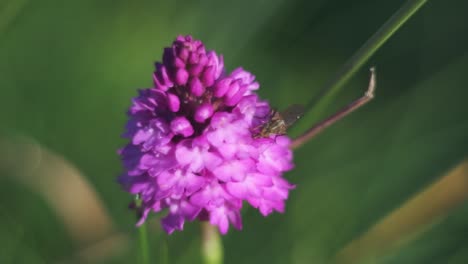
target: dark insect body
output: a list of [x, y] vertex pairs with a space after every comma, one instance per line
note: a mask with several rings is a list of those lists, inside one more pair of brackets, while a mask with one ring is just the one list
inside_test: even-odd
[[288, 128], [292, 126], [304, 113], [304, 107], [301, 105], [293, 105], [284, 110], [285, 111], [280, 112], [276, 110], [272, 110], [269, 115], [269, 120], [264, 124], [260, 126], [260, 130], [255, 137], [256, 138], [268, 137], [271, 135], [282, 135], [286, 134]]

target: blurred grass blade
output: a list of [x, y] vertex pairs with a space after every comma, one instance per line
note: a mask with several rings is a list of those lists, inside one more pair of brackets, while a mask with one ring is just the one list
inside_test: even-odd
[[339, 110], [334, 114], [320, 122], [314, 125], [302, 135], [294, 139], [290, 148], [294, 149], [300, 146], [308, 141], [327, 128], [346, 116], [368, 103], [368, 102], [374, 98], [375, 86], [376, 85], [375, 68], [370, 68], [371, 74], [368, 89], [363, 96], [359, 98], [352, 102], [348, 105]]
[[11, 179], [28, 187], [43, 198], [61, 221], [71, 238], [79, 247], [80, 251], [65, 262], [69, 262], [76, 258], [87, 263], [95, 263], [122, 253], [126, 250], [128, 238], [124, 235], [115, 231], [114, 222], [107, 211], [100, 196], [84, 175], [70, 162], [62, 156], [43, 146], [33, 139], [25, 137], [0, 137], [0, 176], [11, 175]]
[[306, 119], [311, 120], [315, 120], [320, 114], [333, 97], [339, 90], [364, 64], [400, 27], [424, 5], [428, 0], [411, 0], [406, 2], [370, 39], [368, 39], [364, 44], [342, 67], [335, 75], [325, 86], [325, 87], [319, 95], [309, 102], [306, 106], [306, 111], [308, 111], [311, 116]]
[[0, 138], [0, 172], [13, 176], [13, 180], [23, 184], [43, 197], [61, 220], [73, 240], [80, 245], [86, 245], [114, 232], [114, 224], [100, 196], [92, 185], [82, 173], [70, 162], [60, 155], [46, 148], [33, 139], [25, 137], [11, 138]]
[[3, 8], [0, 11], [0, 38], [4, 32], [15, 18], [20, 12], [26, 4], [28, 0], [9, 0], [11, 1], [7, 1]]
[[455, 208], [464, 202], [468, 197], [468, 159], [467, 159], [426, 189], [405, 203], [400, 207], [376, 224], [360, 237], [354, 240], [342, 249], [337, 255], [337, 263], [356, 263], [366, 258], [380, 255], [394, 248], [402, 243], [414, 238], [420, 234], [430, 225], [434, 223], [441, 217], [445, 217]]

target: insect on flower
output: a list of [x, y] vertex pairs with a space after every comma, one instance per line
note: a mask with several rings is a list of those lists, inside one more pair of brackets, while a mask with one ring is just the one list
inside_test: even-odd
[[270, 111], [269, 118], [267, 122], [260, 126], [258, 134], [255, 135], [254, 138], [268, 137], [271, 135], [285, 135], [288, 128], [292, 126], [295, 122], [303, 116], [305, 108], [301, 105], [295, 104], [290, 106], [283, 111], [279, 112], [279, 111], [273, 109]]
[[[196, 220], [207, 221], [218, 228], [222, 234], [226, 234], [231, 226], [242, 230], [241, 208], [248, 203], [266, 217], [274, 212], [284, 213], [289, 192], [295, 187], [282, 175], [293, 168], [293, 154], [290, 147], [291, 139], [285, 135], [286, 128], [296, 120], [299, 115], [295, 107], [280, 113], [272, 110], [268, 103], [260, 98], [256, 92], [260, 87], [254, 75], [240, 67], [230, 71], [225, 70], [223, 56], [206, 49], [202, 42], [189, 36], [178, 36], [171, 46], [164, 49], [161, 62], [157, 62], [153, 77], [154, 85], [150, 88], [140, 90], [138, 96], [133, 99], [128, 111], [129, 118], [124, 136], [130, 140], [119, 152], [125, 169], [118, 180], [124, 190], [138, 197], [134, 207], [139, 218], [138, 225], [143, 223], [151, 212], [167, 211], [167, 215], [161, 219], [162, 226], [169, 235], [177, 230], [183, 230], [185, 223]], [[261, 130], [260, 137], [255, 137]]]

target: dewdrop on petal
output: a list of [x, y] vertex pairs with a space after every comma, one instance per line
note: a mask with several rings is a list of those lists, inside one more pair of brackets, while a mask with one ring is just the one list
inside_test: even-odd
[[218, 227], [222, 234], [227, 234], [230, 224], [237, 229], [242, 229], [241, 208], [245, 201], [265, 216], [275, 211], [283, 213], [289, 190], [295, 187], [282, 177], [283, 173], [293, 168], [291, 142], [287, 136], [274, 134], [259, 136], [263, 125], [270, 121], [271, 109], [267, 102], [261, 100], [255, 92], [259, 87], [254, 75], [239, 67], [230, 73], [225, 73], [223, 58], [212, 51], [206, 51], [202, 42], [189, 36], [179, 36], [170, 47], [164, 49], [162, 63], [157, 63], [153, 78], [155, 87], [141, 90], [128, 111], [129, 118], [124, 136], [129, 139], [129, 143], [119, 151], [125, 171], [119, 178], [119, 182], [125, 190], [141, 198], [141, 217], [138, 224], [143, 223], [150, 212], [168, 211], [162, 222], [163, 229], [170, 234], [175, 230], [183, 230], [185, 221], [206, 220]]

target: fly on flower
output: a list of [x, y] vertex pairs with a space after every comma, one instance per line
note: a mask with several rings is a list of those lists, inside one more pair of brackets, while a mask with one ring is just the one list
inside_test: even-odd
[[271, 135], [285, 135], [288, 128], [292, 126], [299, 118], [301, 118], [304, 113], [304, 106], [295, 104], [290, 106], [283, 111], [280, 112], [276, 110], [272, 110], [269, 115], [269, 119], [265, 124], [261, 125], [258, 134], [255, 135], [256, 138], [268, 137]]

